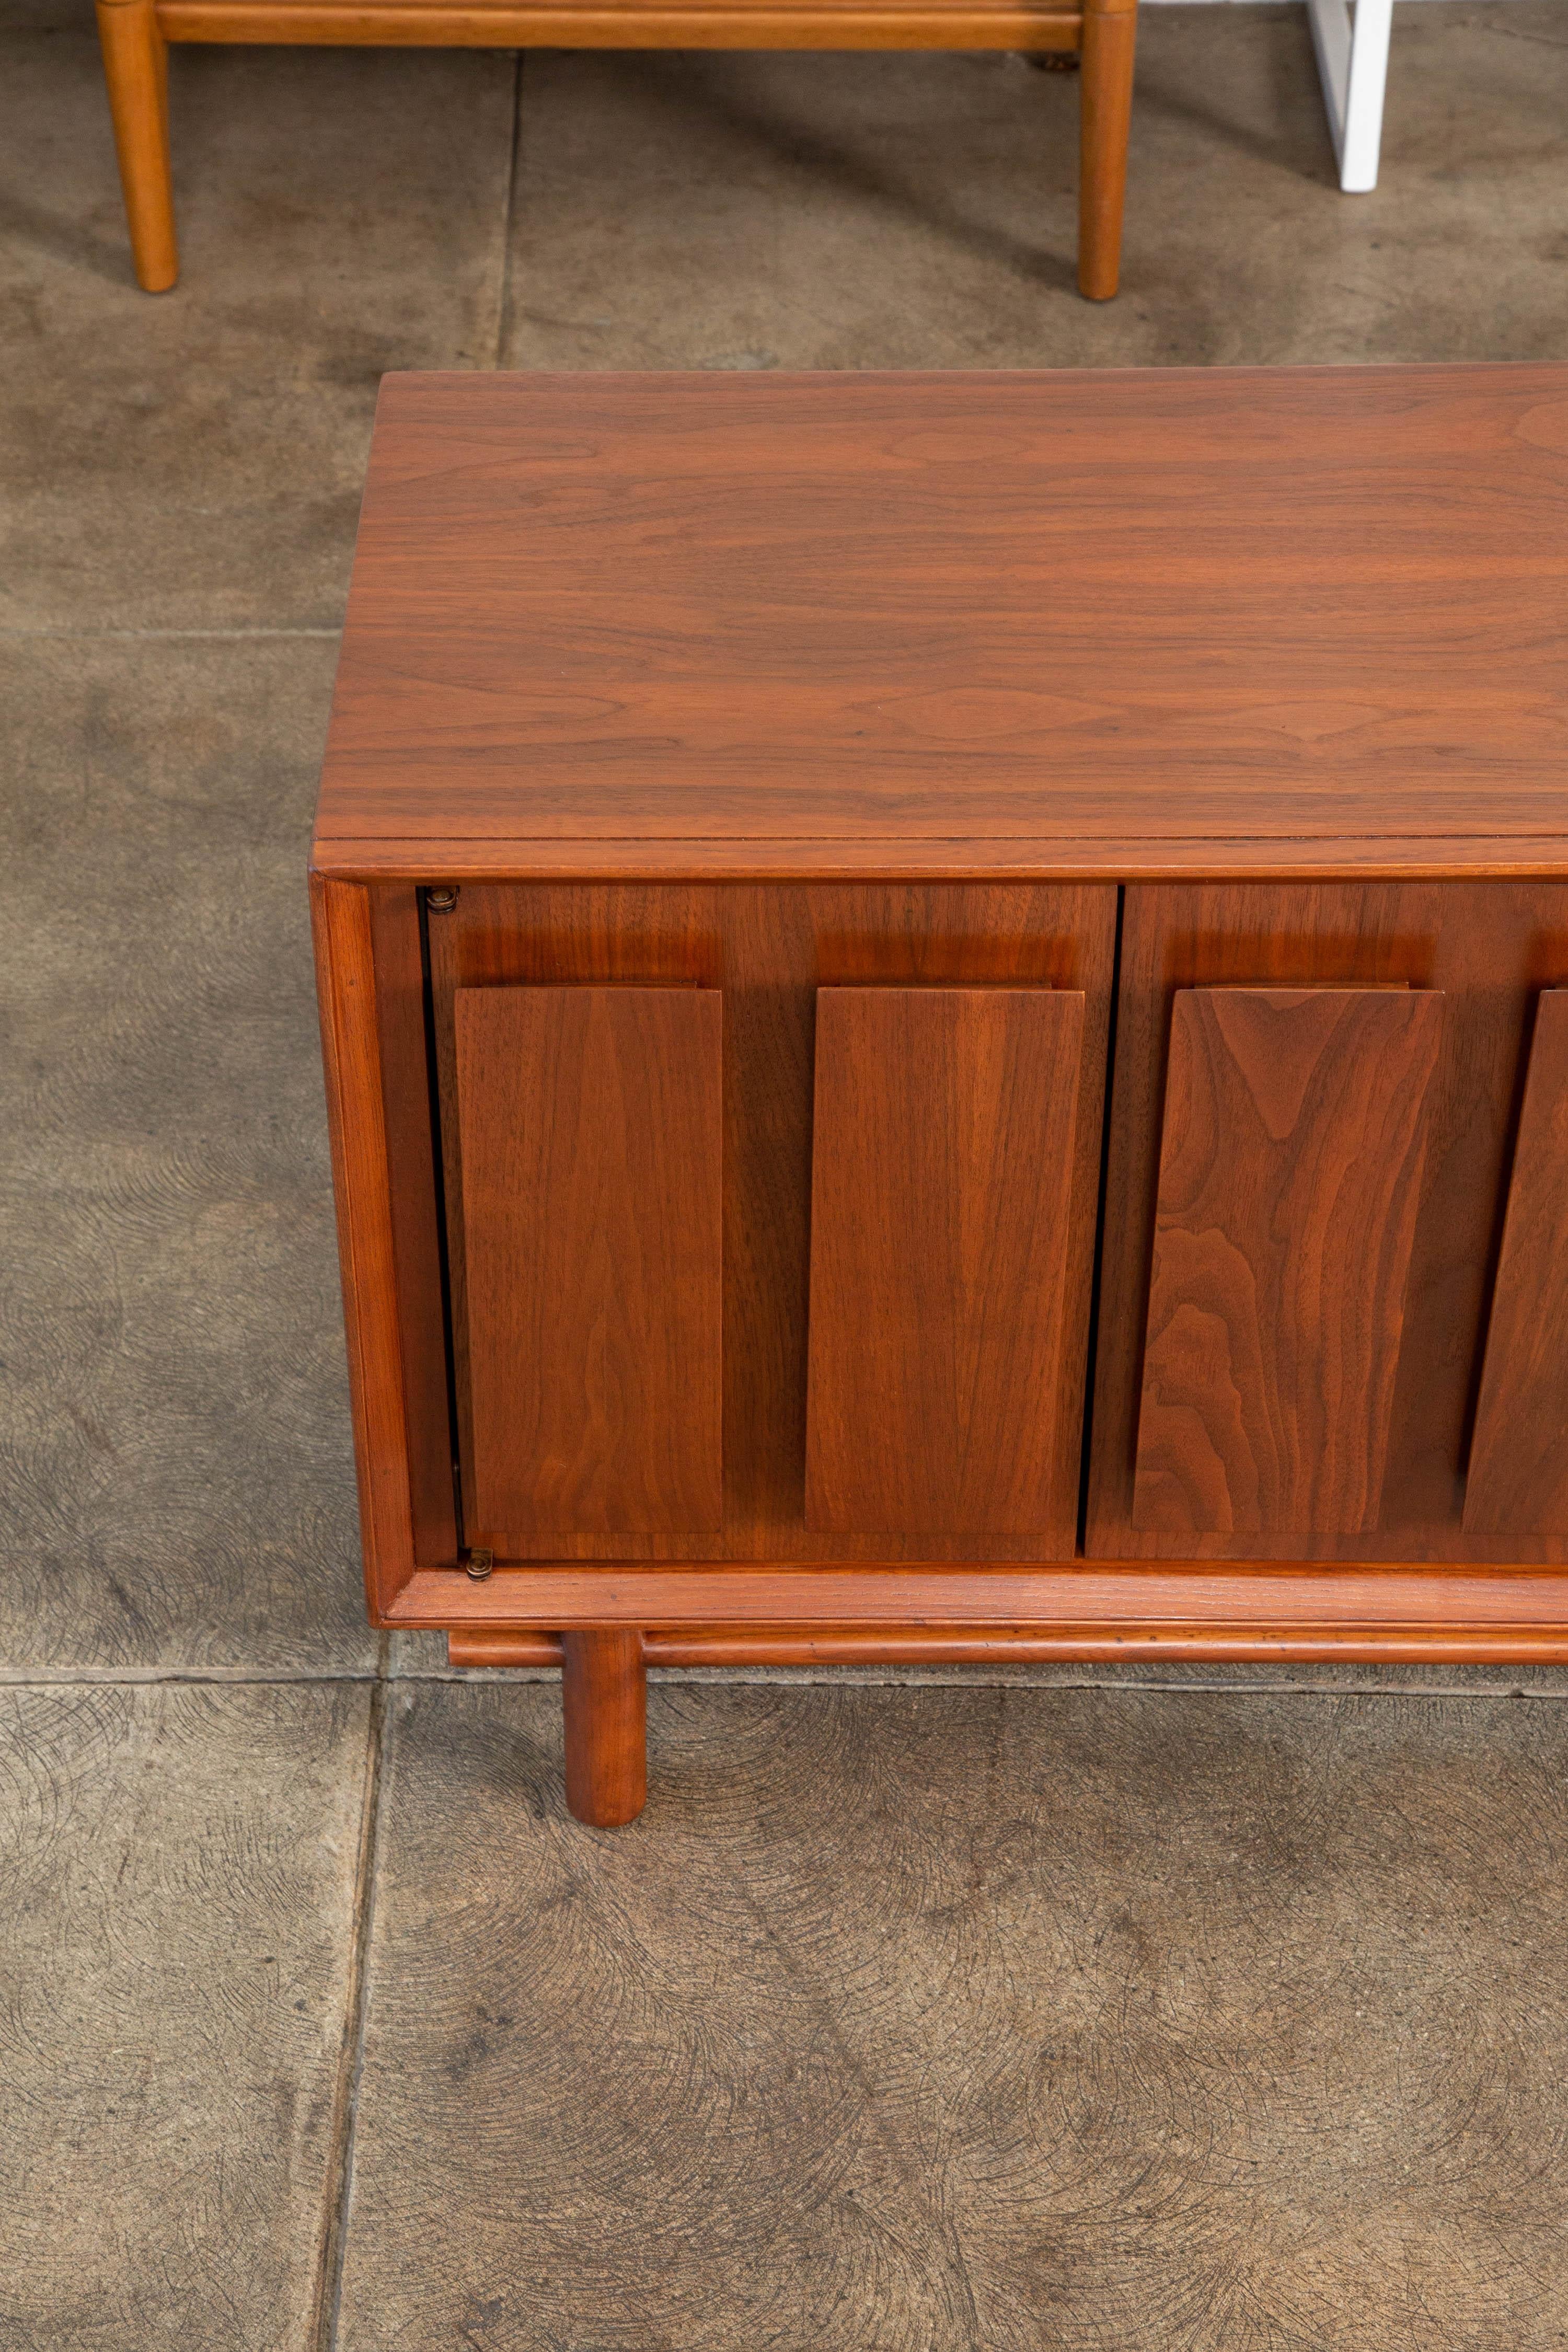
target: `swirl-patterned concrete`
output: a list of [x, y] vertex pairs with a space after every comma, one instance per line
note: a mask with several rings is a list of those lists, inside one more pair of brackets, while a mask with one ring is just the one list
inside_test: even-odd
[[653, 1797], [632, 1829], [588, 1832], [564, 1816], [551, 1686], [394, 1686], [340, 2340], [346, 2352], [453, 2345], [500, 2352], [1294, 2352], [1549, 2351], [1568, 2309], [1568, 1982], [1561, 1931], [1568, 1884], [1568, 1712], [1554, 1701], [1028, 1689], [658, 1685], [649, 1706]]
[[361, 1601], [339, 1290], [304, 885], [315, 760], [334, 649], [324, 642], [126, 643], [0, 645], [12, 855], [0, 871], [10, 1043], [0, 1071], [0, 1175], [6, 1236], [0, 1288], [0, 1665], [15, 1670], [162, 1664], [365, 1668], [376, 1655]]
[[332, 2232], [348, 2075], [345, 2059], [373, 1694], [342, 1681], [281, 1687], [77, 1685], [0, 1692], [0, 2347], [20, 2352], [300, 2352], [312, 2346]]

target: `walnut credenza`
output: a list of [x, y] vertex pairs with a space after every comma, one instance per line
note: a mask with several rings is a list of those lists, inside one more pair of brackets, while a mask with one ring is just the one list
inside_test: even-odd
[[1514, 367], [840, 376], [399, 376], [384, 385], [327, 752], [312, 876], [370, 1610], [380, 1626], [446, 1629], [455, 1662], [563, 1664], [569, 1801], [589, 1822], [627, 1821], [642, 1804], [647, 1664], [995, 1658], [1568, 1659], [1568, 710], [1563, 666], [1568, 368]]

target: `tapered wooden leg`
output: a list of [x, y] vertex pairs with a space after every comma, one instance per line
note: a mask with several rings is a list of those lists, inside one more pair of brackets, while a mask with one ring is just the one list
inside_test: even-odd
[[167, 47], [158, 28], [153, 0], [98, 0], [98, 20], [135, 272], [142, 289], [160, 292], [174, 285], [178, 273], [178, 255], [173, 206], [167, 95]]
[[622, 1825], [634, 1820], [644, 1807], [647, 1790], [646, 1717], [646, 1669], [640, 1632], [563, 1633], [563, 1655], [566, 1796], [570, 1811], [579, 1821], [600, 1827]]
[[1085, 0], [1080, 92], [1080, 182], [1079, 246], [1079, 287], [1083, 296], [1098, 301], [1111, 299], [1118, 290], [1136, 33], [1136, 0]]

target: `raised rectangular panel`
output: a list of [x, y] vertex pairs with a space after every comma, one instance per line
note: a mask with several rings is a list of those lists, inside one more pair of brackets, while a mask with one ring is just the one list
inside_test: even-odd
[[1162, 1534], [1351, 1535], [1377, 1528], [1444, 1001], [1441, 992], [1411, 988], [1221, 988], [1182, 989], [1173, 1001], [1132, 1507], [1134, 1530]]
[[573, 1533], [709, 1531], [721, 1525], [721, 1012], [720, 992], [697, 987], [458, 987], [454, 994], [473, 1491], [465, 1500], [469, 1528]]
[[1539, 999], [1486, 1350], [1464, 1513], [1467, 1532], [1568, 1536], [1568, 990], [1551, 990]]
[[827, 987], [817, 992], [807, 1400], [806, 1524], [822, 1532], [1049, 1533], [1049, 1557], [1071, 1552], [1077, 1496], [1059, 1492], [1058, 1390], [1085, 1003], [1082, 992], [1047, 989]]

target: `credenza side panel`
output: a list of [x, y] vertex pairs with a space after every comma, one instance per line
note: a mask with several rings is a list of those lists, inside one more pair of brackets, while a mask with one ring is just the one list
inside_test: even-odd
[[1467, 1491], [1465, 1526], [1471, 1532], [1568, 1537], [1568, 988], [1542, 992], [1537, 1008], [1526, 1090], [1512, 1167], [1503, 1244], [1491, 1313]]
[[1042, 1534], [1056, 1557], [1069, 1556], [1076, 1538], [1077, 1483], [1058, 1479], [1058, 1372], [1069, 1256], [1071, 1199], [1084, 1018], [1081, 991], [837, 988], [817, 992], [805, 1520], [813, 1532]]
[[[1090, 1557], [1555, 1561], [1568, 1555], [1562, 1538], [1505, 1536], [1465, 1525], [1466, 1477], [1530, 1029], [1539, 992], [1568, 982], [1568, 884], [1490, 880], [1479, 882], [1215, 882], [1130, 886], [1125, 893], [1101, 1254], [1086, 1544]], [[1153, 1296], [1163, 1136], [1171, 1115], [1175, 1003], [1184, 990], [1363, 990], [1394, 999], [1440, 992], [1445, 1003], [1425, 1102], [1425, 1140], [1403, 1286], [1388, 1263], [1360, 1270], [1350, 1303], [1389, 1317], [1395, 1290], [1403, 1297], [1390, 1396], [1384, 1357], [1370, 1421], [1363, 1428], [1366, 1524], [1329, 1526], [1342, 1513], [1340, 1473], [1312, 1466], [1310, 1428], [1290, 1434], [1307, 1466], [1306, 1506], [1243, 1505], [1257, 1524], [1200, 1528], [1193, 1510], [1179, 1526], [1159, 1517], [1152, 1479], [1139, 1494], [1141, 1415], [1148, 1381], [1168, 1376], [1160, 1338], [1167, 1318]], [[1369, 1495], [1375, 1451], [1383, 1467], [1374, 1511]], [[1403, 1249], [1397, 1216], [1385, 1230]], [[1287, 1529], [1284, 1515], [1313, 1522]]]
[[412, 884], [374, 887], [367, 892], [374, 960], [376, 1031], [380, 1052], [384, 1123], [387, 1140], [391, 1236], [408, 1443], [408, 1466], [415, 1559], [420, 1569], [458, 1565], [458, 1534], [444, 1318], [440, 1225], [438, 1217], [418, 898]]
[[1276, 1535], [1362, 1533], [1377, 1526], [1444, 999], [1435, 991], [1230, 988], [1180, 991], [1173, 1010], [1133, 1495], [1133, 1526], [1140, 1533]]

